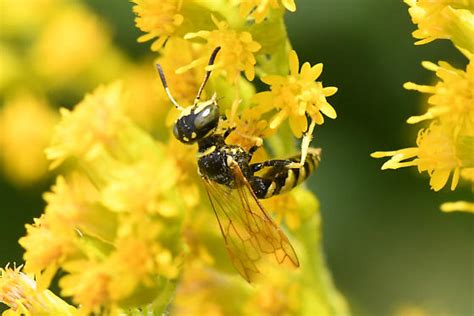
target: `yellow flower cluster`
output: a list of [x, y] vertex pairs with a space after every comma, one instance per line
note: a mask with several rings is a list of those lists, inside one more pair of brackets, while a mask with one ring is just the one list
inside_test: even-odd
[[[196, 149], [182, 145], [174, 138], [169, 127], [178, 114], [160, 85], [150, 62], [128, 69], [122, 81], [98, 87], [75, 106], [60, 109], [60, 120], [55, 127], [45, 152], [51, 167], [60, 173], [50, 191], [44, 194], [46, 206], [43, 214], [26, 227], [27, 234], [18, 241], [24, 249], [25, 273], [34, 275], [38, 284], [37, 291], [45, 291], [56, 275], [62, 296], [71, 298], [71, 313], [82, 315], [160, 315], [170, 312], [174, 315], [349, 315], [345, 303], [335, 288], [324, 262], [321, 247], [319, 207], [316, 197], [302, 186], [286, 194], [263, 201], [264, 206], [286, 227], [301, 264], [298, 270], [264, 264], [259, 282], [252, 287], [243, 280], [231, 265], [219, 228], [196, 170]], [[138, 41], [154, 40], [151, 51], [159, 51], [158, 62], [162, 65], [172, 94], [183, 105], [192, 103], [206, 70], [213, 70], [213, 75], [202, 96], [207, 99], [216, 91], [221, 109], [228, 117], [227, 127], [236, 128], [228, 140], [247, 148], [268, 139], [271, 151], [283, 157], [294, 153], [294, 136], [302, 139], [306, 151], [313, 129], [324, 122], [322, 114], [335, 119], [336, 112], [325, 98], [337, 92], [335, 87], [324, 87], [318, 80], [323, 64], [300, 66], [296, 52], [291, 50], [284, 25], [284, 9], [297, 10], [293, 0], [212, 1], [184, 0], [134, 0], [137, 26], [146, 33]], [[34, 313], [34, 306], [10, 300], [8, 288], [0, 288], [0, 299], [10, 307], [9, 314]], [[270, 91], [257, 93], [252, 81], [257, 76], [270, 86]], [[222, 47], [213, 66], [206, 66], [210, 51]], [[47, 314], [56, 314], [55, 303], [43, 304]], [[94, 52], [79, 52], [81, 60], [92, 61]], [[90, 18], [83, 28], [88, 34], [97, 21]], [[269, 158], [263, 146], [255, 154], [256, 159]], [[56, 87], [63, 84], [56, 75], [48, 74]], [[61, 36], [61, 29], [57, 26], [58, 40], [71, 44]], [[4, 274], [0, 279], [0, 285], [11, 279]], [[68, 76], [74, 76], [78, 70], [71, 69]]]
[[[466, 69], [458, 69], [443, 61], [436, 64], [426, 61], [422, 63], [425, 68], [434, 72], [438, 78], [438, 82], [432, 86], [408, 82], [403, 86], [407, 89], [429, 94], [428, 103], [428, 109], [425, 114], [410, 117], [406, 122], [413, 124], [428, 120], [432, 121], [428, 127], [419, 131], [417, 141], [417, 147], [402, 149], [395, 151], [372, 153], [373, 158], [391, 157], [382, 167], [382, 169], [395, 169], [408, 166], [417, 166], [420, 172], [427, 171], [430, 177], [430, 185], [433, 190], [438, 191], [444, 187], [452, 174], [451, 190], [457, 188], [460, 177], [473, 184], [473, 178], [468, 176], [474, 171], [474, 50], [473, 42], [474, 34], [474, 1], [426, 1], [406, 0], [414, 23], [418, 24], [418, 29], [413, 34], [414, 38], [422, 39], [416, 44], [424, 44], [436, 39], [444, 38], [452, 40], [455, 45], [468, 59]], [[466, 202], [457, 202], [444, 204], [440, 207], [445, 211], [459, 210], [472, 211], [474, 203]]]
[[23, 186], [32, 185], [47, 176], [47, 162], [42, 152], [49, 142], [54, 124], [59, 120], [55, 108], [76, 103], [85, 91], [93, 88], [99, 83], [116, 77], [127, 62], [117, 48], [111, 44], [111, 37], [105, 24], [86, 6], [77, 1], [57, 0], [25, 0], [20, 4], [11, 0], [2, 0], [2, 23], [0, 29], [0, 130], [0, 158], [2, 169], [11, 182]]
[[413, 37], [420, 40], [414, 44], [420, 45], [428, 43], [437, 39], [450, 39], [458, 48], [465, 49], [472, 51], [474, 45], [472, 40], [474, 36], [474, 2], [471, 0], [450, 0], [446, 1], [440, 0], [429, 1], [425, 0], [404, 0], [404, 2], [410, 6], [409, 10], [413, 23], [418, 25], [418, 29], [412, 33]]
[[98, 88], [71, 111], [61, 109], [62, 119], [56, 128], [51, 146], [46, 150], [53, 167], [63, 165], [69, 171], [59, 177], [51, 192], [44, 195], [47, 204], [44, 214], [31, 225], [27, 225], [27, 235], [19, 240], [25, 251], [25, 270], [38, 276], [46, 287], [59, 267], [68, 273], [59, 280], [63, 296], [71, 296], [74, 303], [80, 305], [79, 312], [87, 314], [104, 310], [111, 314], [120, 308], [139, 306], [155, 298], [157, 294], [173, 286], [183, 260], [184, 250], [180, 235], [184, 211], [196, 203], [187, 199], [181, 199], [180, 184], [188, 185], [175, 160], [166, 154], [167, 148], [157, 143], [122, 113], [120, 104], [126, 97], [119, 83]]

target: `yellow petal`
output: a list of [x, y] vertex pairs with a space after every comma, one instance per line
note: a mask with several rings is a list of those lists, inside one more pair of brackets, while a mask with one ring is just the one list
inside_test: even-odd
[[289, 58], [290, 74], [294, 76], [298, 75], [299, 71], [299, 62], [297, 54], [293, 49], [289, 54]]
[[311, 68], [310, 72], [310, 76], [312, 81], [316, 80], [321, 74], [323, 69], [323, 65], [322, 63], [318, 63]]
[[296, 6], [294, 0], [283, 0], [282, 3], [286, 9], [292, 12], [295, 12], [296, 10]]
[[253, 81], [255, 74], [254, 66], [252, 65], [247, 65], [247, 67], [245, 69], [245, 74], [246, 78], [250, 81]]
[[329, 103], [325, 102], [323, 102], [320, 107], [320, 111], [324, 114], [330, 118], [335, 119], [337, 116], [337, 114], [335, 110]]
[[438, 191], [442, 189], [445, 185], [446, 184], [450, 174], [451, 170], [449, 169], [444, 169], [440, 170], [434, 170], [432, 174], [431, 175], [430, 184], [431, 188], [435, 191]]
[[471, 213], [474, 213], [474, 203], [465, 201], [457, 201], [455, 202], [447, 202], [442, 204], [440, 208], [444, 212], [450, 212], [459, 211]]
[[327, 87], [323, 88], [323, 93], [326, 97], [334, 95], [338, 90], [338, 88], [336, 87]]
[[307, 120], [305, 115], [293, 115], [289, 117], [289, 119], [290, 127], [293, 133], [297, 138], [301, 138], [303, 132], [306, 131], [307, 127]]

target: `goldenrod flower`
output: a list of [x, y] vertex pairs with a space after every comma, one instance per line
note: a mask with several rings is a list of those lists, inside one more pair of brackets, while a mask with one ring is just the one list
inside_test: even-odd
[[229, 124], [228, 128], [235, 128], [235, 131], [231, 133], [227, 141], [232, 144], [237, 144], [242, 147], [248, 149], [255, 145], [259, 146], [263, 144], [263, 138], [264, 138], [270, 135], [270, 131], [268, 128], [268, 122], [265, 120], [260, 118], [261, 114], [251, 108], [248, 108], [241, 112], [243, 113], [239, 116], [234, 116]]
[[172, 308], [172, 315], [182, 316], [199, 315], [224, 316], [229, 315], [251, 315], [244, 313], [243, 308], [245, 303], [251, 294], [250, 288], [244, 284], [241, 280], [227, 276], [211, 268], [207, 267], [200, 262], [194, 262], [186, 267], [179, 286], [178, 286], [175, 299]]
[[177, 28], [183, 23], [184, 18], [180, 11], [182, 6], [183, 0], [165, 0], [161, 1], [151, 0], [132, 0], [136, 4], [133, 8], [133, 10], [138, 16], [135, 20], [137, 27], [147, 34], [141, 36], [138, 40], [140, 42], [144, 42], [152, 39], [157, 38], [150, 48], [154, 51], [158, 51], [164, 44], [169, 37], [175, 33]]
[[471, 0], [464, 1], [450, 0], [452, 1], [438, 0], [431, 1], [423, 0], [403, 0], [410, 6], [409, 10], [413, 23], [418, 25], [418, 30], [413, 32], [413, 36], [420, 40], [414, 44], [420, 45], [428, 43], [437, 39], [448, 39], [452, 40], [454, 44], [473, 53], [474, 51], [474, 45], [472, 40], [474, 37], [474, 5]]
[[286, 76], [269, 75], [262, 77], [262, 81], [270, 85], [271, 91], [262, 92], [255, 95], [253, 100], [257, 105], [254, 110], [263, 113], [277, 110], [268, 124], [271, 129], [276, 130], [284, 120], [288, 118], [292, 132], [296, 137], [300, 137], [308, 128], [307, 114], [316, 124], [323, 124], [324, 120], [322, 114], [334, 119], [337, 115], [333, 107], [326, 101], [326, 97], [333, 95], [337, 92], [337, 87], [323, 87], [321, 82], [315, 81], [320, 75], [322, 71], [323, 65], [319, 64], [312, 66], [306, 61], [302, 66], [300, 71], [298, 57], [295, 51], [291, 51], [289, 55], [290, 70], [290, 74]]
[[172, 200], [178, 196], [171, 195], [171, 191], [177, 184], [177, 167], [172, 159], [164, 160], [149, 160], [145, 159], [141, 162], [117, 169], [111, 172], [113, 180], [102, 189], [102, 198], [105, 205], [110, 209], [117, 213], [133, 211], [137, 214], [147, 213], [151, 215], [160, 215], [164, 217], [173, 217], [179, 214], [179, 204]]
[[0, 157], [5, 174], [14, 182], [20, 185], [27, 185], [39, 180], [45, 176], [47, 171], [47, 161], [43, 151], [48, 144], [53, 131], [53, 126], [58, 120], [58, 116], [49, 106], [46, 101], [28, 94], [20, 94], [12, 98], [8, 98], [5, 105], [0, 111]]
[[[469, 61], [465, 71], [455, 68], [446, 62], [433, 63], [424, 61], [422, 65], [427, 69], [433, 71], [440, 80], [434, 86], [420, 85], [410, 82], [403, 84], [406, 89], [432, 94], [428, 99], [429, 107], [425, 114], [410, 117], [406, 122], [413, 124], [425, 120], [434, 120], [428, 128], [419, 131], [417, 141], [417, 147], [403, 149], [387, 152], [373, 152], [372, 157], [391, 157], [382, 167], [382, 169], [395, 169], [408, 166], [417, 166], [420, 172], [427, 171], [430, 177], [430, 185], [433, 190], [438, 191], [444, 187], [452, 172], [451, 190], [455, 189], [459, 181], [460, 176], [468, 180], [472, 181], [469, 175], [474, 163], [473, 153], [474, 145], [474, 67], [472, 62], [474, 49], [473, 43], [474, 33], [474, 2], [452, 0], [448, 1], [438, 0], [429, 1], [425, 0], [403, 0], [410, 6], [409, 11], [414, 23], [418, 25], [418, 30], [412, 33], [414, 37], [421, 40], [414, 44], [424, 44], [440, 38], [450, 39]], [[441, 208], [445, 211], [470, 208], [468, 202], [444, 203]]]
[[423, 120], [438, 118], [442, 117], [443, 122], [447, 120], [460, 127], [465, 126], [473, 126], [474, 122], [474, 64], [472, 59], [467, 66], [465, 71], [455, 68], [446, 62], [441, 62], [437, 65], [429, 62], [422, 62], [425, 68], [435, 72], [440, 81], [435, 86], [420, 85], [409, 82], [405, 83], [404, 87], [410, 90], [414, 90], [432, 95], [428, 100], [430, 107], [426, 113], [420, 116], [413, 116], [409, 118], [407, 122], [411, 124], [419, 122]]
[[65, 296], [71, 296], [76, 304], [81, 304], [80, 311], [86, 315], [92, 312], [99, 312], [102, 306], [109, 306], [112, 304], [110, 283], [113, 275], [108, 266], [99, 262], [90, 260], [77, 260], [69, 263], [62, 268], [69, 273], [61, 279], [59, 284], [62, 289], [61, 294]]
[[[189, 33], [185, 35], [185, 39], [202, 38], [207, 41], [206, 48], [206, 52], [210, 52], [217, 47], [222, 47], [214, 65], [206, 67], [207, 70], [218, 69], [222, 69], [230, 82], [234, 83], [242, 71], [244, 71], [246, 78], [251, 81], [255, 78], [255, 68], [256, 60], [254, 54], [260, 50], [261, 46], [258, 42], [254, 41], [250, 32], [241, 32], [231, 29], [226, 21], [219, 21], [213, 16], [212, 18], [217, 29], [212, 31], [201, 31], [194, 33]], [[208, 61], [208, 57], [211, 53], [203, 53], [201, 58], [198, 58], [188, 65], [178, 69], [177, 72], [181, 73], [191, 68], [205, 65]]]
[[[104, 54], [110, 43], [110, 36], [107, 32], [105, 27], [96, 16], [85, 8], [77, 4], [68, 7], [52, 18], [44, 28], [34, 45], [30, 53], [30, 57], [36, 71], [56, 84], [61, 84], [89, 68], [90, 68], [97, 59]], [[106, 70], [105, 66], [99, 63], [98, 66]]]
[[246, 307], [248, 315], [260, 315], [264, 316], [281, 315], [293, 315], [304, 314], [301, 310], [303, 292], [301, 284], [297, 282], [291, 282], [294, 281], [283, 274], [273, 271], [269, 271], [272, 282], [265, 283], [258, 287], [258, 291], [249, 301]]
[[2, 40], [7, 39], [16, 39], [27, 36], [31, 36], [32, 32], [37, 30], [43, 26], [58, 10], [58, 7], [62, 7], [64, 5], [64, 1], [60, 0], [23, 0], [20, 6], [16, 0], [2, 0], [2, 26], [0, 29], [0, 36]]
[[[27, 235], [19, 239], [19, 243], [25, 250], [23, 257], [25, 261], [25, 271], [29, 273], [33, 273], [38, 276], [42, 275], [42, 285], [47, 286], [59, 267], [66, 259], [69, 256], [76, 253], [75, 244], [75, 231], [67, 231], [61, 227], [51, 227], [45, 215], [35, 220], [33, 225], [27, 224], [26, 229]], [[46, 248], [44, 245], [48, 245]]]
[[86, 96], [82, 102], [77, 106], [73, 112], [62, 107], [60, 111], [62, 118], [61, 122], [58, 124], [50, 146], [46, 151], [47, 158], [52, 161], [52, 167], [58, 166], [67, 158], [71, 156], [85, 157], [86, 159], [92, 159], [102, 147], [107, 147], [113, 150], [114, 145], [111, 141], [117, 133], [129, 121], [123, 116], [119, 115], [123, 96], [120, 83], [105, 87], [100, 87], [91, 94]]
[[319, 203], [315, 196], [309, 191], [301, 187], [297, 187], [287, 194], [279, 195], [262, 201], [263, 205], [276, 216], [277, 222], [284, 222], [286, 227], [287, 227], [291, 230], [298, 230], [301, 226], [302, 222], [311, 218], [319, 207]]
[[49, 290], [38, 288], [35, 280], [22, 272], [20, 267], [12, 269], [7, 266], [6, 269], [0, 268], [0, 302], [8, 306], [10, 309], [3, 312], [4, 316], [24, 315], [28, 316], [41, 315], [76, 315], [76, 308], [68, 304]]
[[[453, 174], [451, 185], [451, 190], [455, 189], [459, 181], [460, 171], [463, 166], [468, 167], [471, 163], [461, 158], [465, 157], [470, 160], [468, 153], [461, 154], [459, 145], [455, 140], [452, 129], [444, 125], [434, 123], [428, 128], [420, 131], [418, 135], [417, 142], [418, 147], [415, 147], [386, 152], [374, 152], [371, 157], [378, 158], [391, 156], [391, 159], [384, 163], [381, 169], [396, 169], [409, 166], [417, 166], [419, 172], [427, 171], [431, 178], [430, 185], [433, 190], [438, 191], [444, 187], [452, 172]], [[473, 144], [470, 147], [472, 151]]]
[[292, 12], [296, 12], [296, 6], [294, 0], [237, 0], [238, 3], [240, 3], [240, 14], [244, 17], [250, 16], [254, 18], [256, 23], [261, 23], [268, 14], [271, 9], [280, 9], [280, 3], [288, 10]]
[[54, 230], [56, 234], [69, 235], [78, 230], [81, 232], [109, 242], [115, 237], [117, 222], [117, 215], [104, 207], [101, 203], [101, 195], [97, 187], [92, 184], [87, 177], [76, 172], [69, 175], [67, 181], [64, 176], [60, 175], [52, 187], [50, 192], [45, 193], [43, 197], [47, 203], [45, 214], [48, 222], [48, 226]]

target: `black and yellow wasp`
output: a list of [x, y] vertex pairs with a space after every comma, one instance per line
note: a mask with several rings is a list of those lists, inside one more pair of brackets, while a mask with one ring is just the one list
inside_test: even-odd
[[[247, 151], [239, 146], [226, 144], [225, 140], [233, 130], [229, 128], [223, 132], [217, 132], [219, 124], [226, 119], [220, 113], [216, 95], [206, 101], [199, 100], [212, 71], [207, 71], [192, 106], [183, 108], [175, 101], [170, 92], [161, 66], [157, 63], [157, 69], [169, 99], [181, 113], [174, 125], [173, 134], [180, 141], [186, 144], [198, 144], [198, 172], [203, 180], [212, 206], [220, 227], [231, 260], [238, 272], [250, 283], [259, 273], [258, 263], [264, 257], [272, 257], [277, 263], [298, 267], [299, 263], [296, 253], [286, 236], [265, 210], [259, 201], [290, 190], [298, 184], [305, 180], [319, 163], [319, 151], [310, 151], [302, 165], [299, 156], [283, 160], [270, 160], [258, 163], [251, 163], [252, 156], [259, 146], [254, 146]], [[210, 58], [208, 66], [213, 64], [220, 47], [216, 47]]]

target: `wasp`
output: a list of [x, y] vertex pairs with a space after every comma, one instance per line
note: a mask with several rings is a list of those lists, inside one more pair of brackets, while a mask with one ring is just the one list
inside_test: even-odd
[[[263, 161], [258, 163], [251, 163], [253, 154], [262, 144], [254, 145], [248, 151], [237, 145], [226, 144], [226, 139], [233, 130], [232, 127], [219, 132], [219, 125], [227, 119], [220, 113], [216, 93], [207, 101], [200, 101], [202, 92], [211, 74], [210, 70], [206, 72], [194, 102], [191, 106], [184, 108], [175, 101], [170, 92], [161, 66], [156, 64], [161, 81], [169, 99], [180, 112], [179, 118], [174, 123], [173, 134], [183, 144], [198, 144], [197, 158], [198, 172], [203, 181], [213, 210], [217, 219], [230, 258], [234, 266], [243, 278], [250, 282], [260, 273], [258, 265], [263, 258], [269, 257], [278, 264], [299, 267], [299, 262], [295, 250], [284, 233], [268, 214], [259, 200], [268, 198], [288, 191], [305, 180], [317, 166], [319, 162], [319, 150], [309, 151], [303, 163], [299, 155], [288, 159]], [[212, 66], [220, 49], [218, 46], [211, 54], [208, 66]]]

